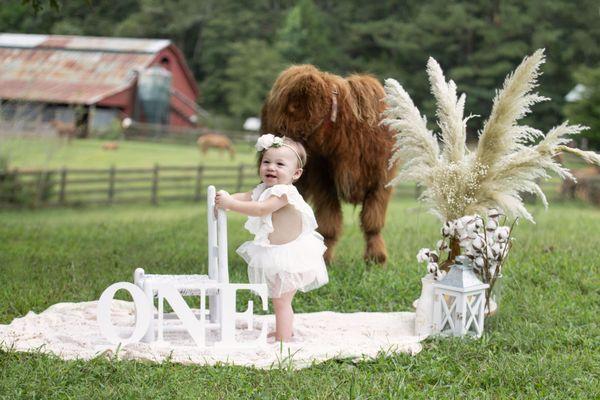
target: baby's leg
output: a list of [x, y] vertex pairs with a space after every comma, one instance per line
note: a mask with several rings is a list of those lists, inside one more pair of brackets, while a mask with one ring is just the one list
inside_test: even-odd
[[272, 299], [275, 313], [276, 323], [275, 339], [278, 341], [290, 341], [293, 333], [293, 314], [292, 301], [296, 291], [293, 291], [282, 294], [281, 297]]

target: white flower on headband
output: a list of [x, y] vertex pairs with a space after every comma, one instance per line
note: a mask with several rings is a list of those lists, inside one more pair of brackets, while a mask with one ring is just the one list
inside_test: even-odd
[[280, 147], [284, 144], [283, 138], [274, 136], [273, 134], [265, 134], [260, 136], [257, 141], [255, 147], [257, 151], [262, 151], [272, 147]]

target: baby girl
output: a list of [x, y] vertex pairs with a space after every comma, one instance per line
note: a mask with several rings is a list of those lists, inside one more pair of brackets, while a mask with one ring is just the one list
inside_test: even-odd
[[302, 175], [307, 156], [304, 147], [299, 143], [287, 138], [276, 137], [271, 134], [261, 135], [255, 147], [259, 153], [259, 176], [262, 182], [250, 192], [231, 195], [224, 191], [219, 191], [216, 195], [216, 205], [223, 209], [235, 211], [249, 216], [244, 228], [255, 235], [254, 240], [243, 244], [236, 250], [247, 262], [250, 283], [266, 283], [273, 303], [276, 321], [276, 330], [269, 335], [280, 341], [290, 341], [293, 333], [293, 317], [292, 300], [297, 290], [305, 292], [319, 287], [329, 282], [323, 256], [326, 249], [322, 236], [315, 231], [317, 224], [312, 210], [292, 184]]

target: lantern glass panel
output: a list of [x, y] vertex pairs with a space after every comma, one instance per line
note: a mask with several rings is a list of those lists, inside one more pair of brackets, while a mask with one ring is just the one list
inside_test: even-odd
[[481, 303], [483, 300], [483, 294], [481, 293], [479, 294], [471, 295], [467, 296], [466, 308], [466, 312], [465, 327], [467, 332], [479, 335], [481, 330], [479, 326], [479, 315], [481, 312]]
[[455, 318], [457, 299], [455, 296], [448, 294], [443, 294], [440, 296], [440, 300], [442, 307], [441, 311], [442, 313], [442, 318], [441, 331], [443, 332], [448, 330], [452, 331], [454, 330]]

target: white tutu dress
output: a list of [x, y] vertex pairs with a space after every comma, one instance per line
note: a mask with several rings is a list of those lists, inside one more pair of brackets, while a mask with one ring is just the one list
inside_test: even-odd
[[267, 283], [270, 298], [278, 298], [283, 294], [296, 289], [305, 292], [320, 287], [328, 282], [328, 276], [323, 257], [326, 247], [320, 234], [315, 231], [317, 223], [312, 210], [293, 185], [276, 185], [267, 188], [266, 184], [262, 183], [252, 191], [252, 201], [263, 201], [272, 196], [279, 196], [286, 195], [289, 203], [302, 215], [302, 232], [297, 238], [290, 242], [284, 244], [274, 245], [269, 242], [269, 235], [274, 230], [271, 214], [261, 217], [249, 217], [244, 227], [255, 236], [254, 240], [243, 243], [236, 251], [248, 263], [248, 274], [250, 283]]

